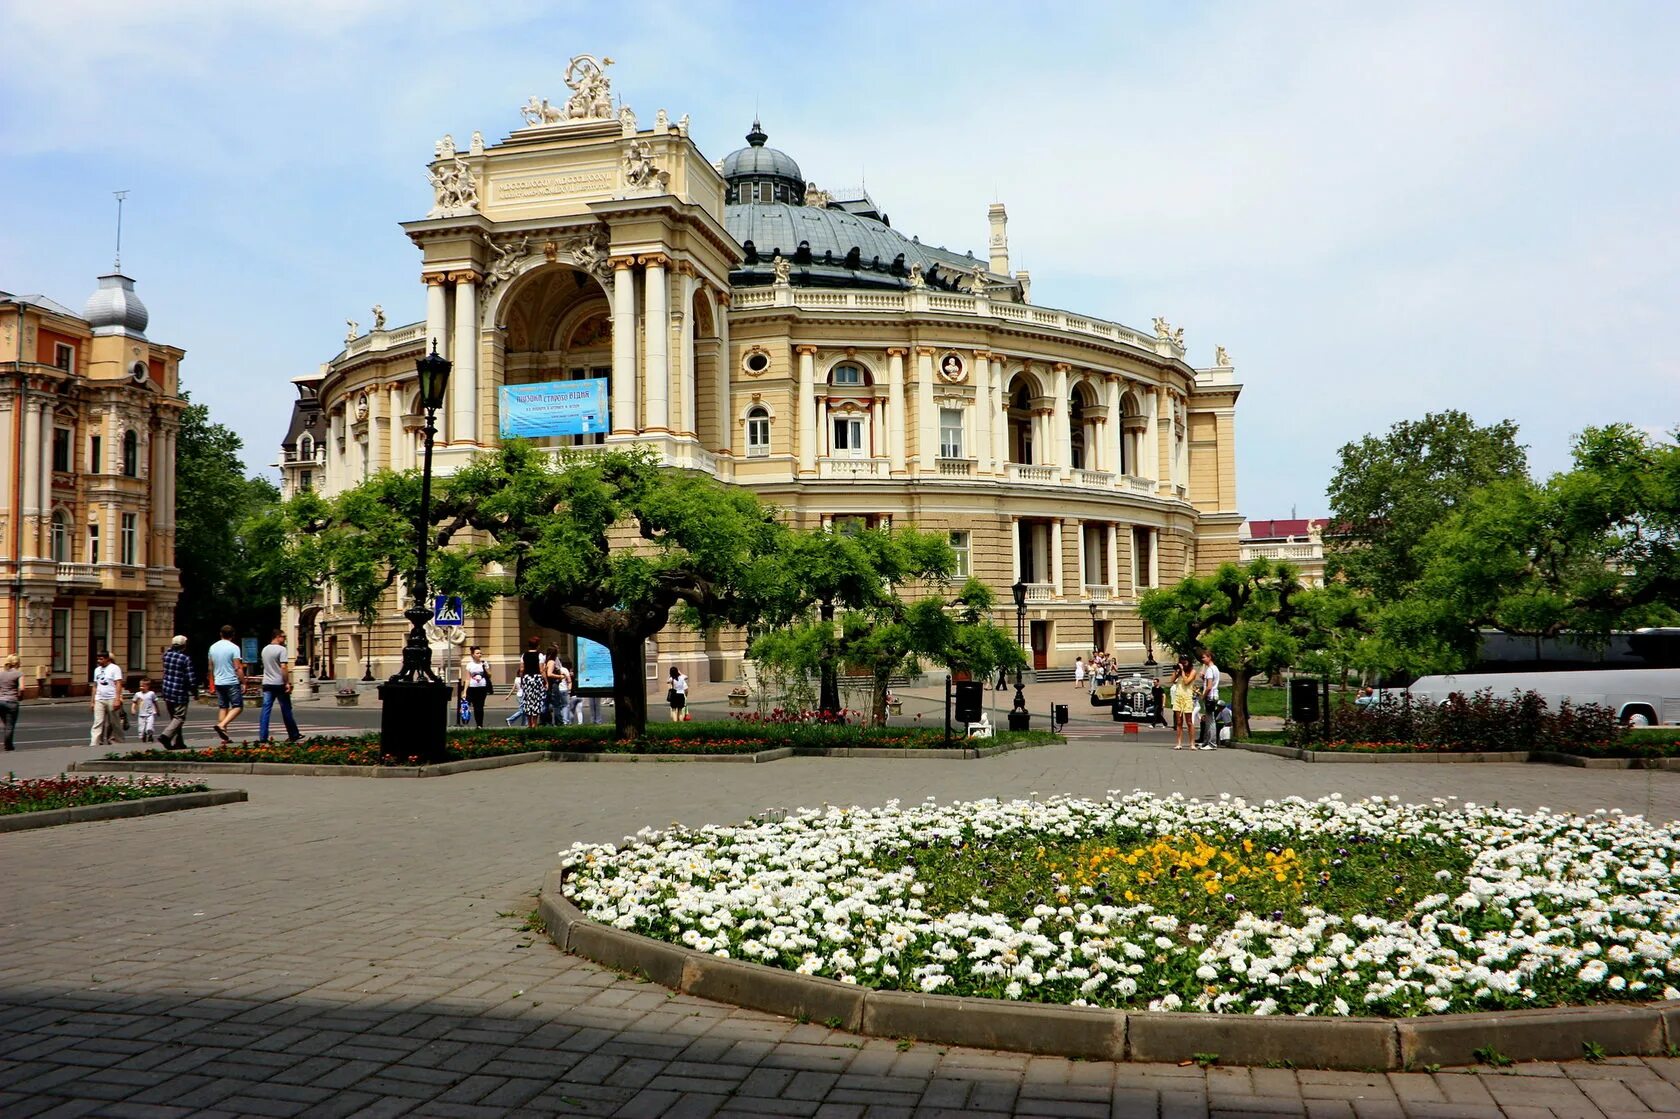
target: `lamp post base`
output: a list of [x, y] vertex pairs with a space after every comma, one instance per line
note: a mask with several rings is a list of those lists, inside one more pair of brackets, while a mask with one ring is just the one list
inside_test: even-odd
[[382, 703], [381, 722], [381, 748], [384, 755], [404, 760], [415, 756], [422, 765], [444, 761], [447, 724], [447, 707], [451, 690], [447, 684], [429, 680], [389, 680], [379, 685], [378, 692]]
[[1021, 709], [1013, 709], [1008, 714], [1008, 723], [1010, 731], [1025, 731], [1030, 729], [1031, 712], [1027, 710]]

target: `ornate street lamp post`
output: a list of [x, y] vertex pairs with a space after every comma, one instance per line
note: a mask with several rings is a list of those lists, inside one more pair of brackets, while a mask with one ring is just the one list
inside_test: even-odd
[[[1008, 716], [1010, 729], [1021, 731], [1030, 729], [1030, 713], [1026, 705], [1024, 694], [1022, 667], [1018, 664], [1015, 680], [1016, 689], [1013, 706]], [[1027, 586], [1023, 581], [1017, 581], [1011, 588], [1016, 607], [1017, 621], [1017, 643], [1024, 653], [1025, 645], [1024, 632]]]
[[436, 412], [442, 407], [452, 364], [438, 353], [434, 338], [431, 352], [416, 361], [420, 403], [425, 415], [423, 463], [420, 506], [416, 520], [417, 563], [410, 588], [412, 604], [403, 614], [412, 625], [402, 652], [401, 669], [378, 688], [382, 703], [381, 746], [383, 754], [401, 757], [416, 756], [423, 762], [441, 760], [444, 754], [449, 688], [432, 670], [430, 648], [423, 625], [432, 617], [427, 604], [432, 462]]
[[1093, 654], [1099, 651], [1098, 635], [1097, 630], [1097, 605], [1093, 597], [1088, 603], [1088, 609], [1090, 614], [1091, 630], [1091, 647]]

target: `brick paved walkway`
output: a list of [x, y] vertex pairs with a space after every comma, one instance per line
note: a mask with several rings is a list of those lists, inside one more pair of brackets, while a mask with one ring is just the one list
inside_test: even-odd
[[[730, 822], [767, 807], [1062, 792], [1099, 795], [1109, 789], [1262, 796], [1385, 793], [1416, 800], [1436, 795], [1579, 810], [1609, 805], [1665, 819], [1680, 817], [1680, 774], [1567, 770], [1540, 766], [1309, 766], [1246, 753], [1176, 754], [1155, 743], [1084, 741], [977, 762], [793, 760], [764, 765], [538, 765], [423, 781], [248, 777], [248, 804], [0, 836], [0, 1115], [498, 1115], [505, 1114], [895, 1116], [1234, 1115], [1544, 1117], [1680, 1114], [1680, 1059], [1393, 1075], [1107, 1065], [870, 1040], [680, 996], [561, 955], [521, 924], [558, 849], [577, 839], [614, 839], [644, 824]], [[86, 750], [29, 753], [34, 772], [50, 771]]]

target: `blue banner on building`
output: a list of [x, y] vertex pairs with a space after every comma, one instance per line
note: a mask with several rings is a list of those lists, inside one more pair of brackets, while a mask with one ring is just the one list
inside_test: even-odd
[[541, 437], [606, 433], [609, 429], [608, 379], [596, 379], [503, 386], [500, 390], [500, 434], [504, 437]]
[[583, 637], [576, 637], [577, 666], [575, 688], [581, 694], [591, 691], [604, 695], [612, 695], [614, 682], [610, 651], [603, 645]]

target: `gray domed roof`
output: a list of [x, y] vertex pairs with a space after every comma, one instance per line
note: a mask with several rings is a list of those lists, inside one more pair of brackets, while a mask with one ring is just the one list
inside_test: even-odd
[[837, 264], [857, 247], [862, 265], [878, 258], [882, 266], [890, 265], [899, 255], [904, 255], [903, 268], [919, 263], [926, 268], [937, 262], [916, 243], [880, 222], [838, 209], [779, 203], [728, 204], [725, 214], [726, 228], [744, 246], [750, 241], [758, 254], [767, 261], [777, 252], [791, 260], [802, 242], [808, 242], [812, 258], [819, 261], [829, 253]]
[[749, 146], [728, 154], [722, 161], [722, 175], [726, 180], [743, 176], [763, 175], [804, 181], [798, 164], [783, 151], [763, 146], [768, 138], [755, 118], [752, 129], [746, 136]]
[[116, 272], [99, 277], [99, 287], [87, 301], [83, 316], [92, 327], [95, 335], [124, 335], [144, 339], [144, 331], [149, 322], [149, 312], [135, 292], [133, 279]]

